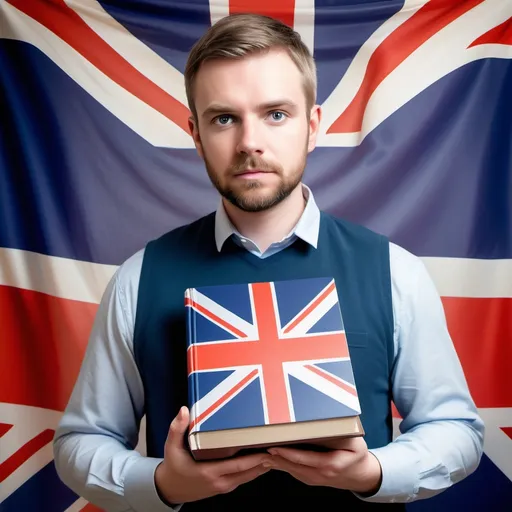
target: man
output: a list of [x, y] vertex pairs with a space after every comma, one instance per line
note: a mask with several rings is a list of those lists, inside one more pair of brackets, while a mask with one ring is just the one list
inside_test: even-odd
[[[77, 493], [106, 510], [123, 511], [282, 509], [281, 499], [293, 510], [308, 510], [322, 503], [337, 510], [362, 510], [379, 507], [403, 509], [403, 503], [436, 495], [472, 473], [481, 458], [484, 428], [469, 392], [446, 326], [442, 305], [433, 285], [419, 259], [375, 233], [318, 211], [312, 192], [302, 182], [307, 156], [314, 148], [322, 113], [316, 104], [316, 74], [313, 59], [294, 31], [275, 20], [257, 16], [240, 15], [223, 18], [191, 50], [185, 76], [191, 116], [190, 126], [197, 150], [222, 200], [216, 212], [153, 241], [125, 262], [118, 270], [104, 294], [76, 386], [55, 437], [55, 462], [61, 479]], [[186, 433], [188, 425], [184, 290], [192, 286], [312, 277], [330, 275], [336, 278], [363, 414], [366, 437], [346, 440], [342, 448], [325, 454], [281, 448], [221, 461], [195, 462], [186, 448]], [[146, 457], [135, 451], [142, 415], [147, 416]], [[392, 441], [391, 399], [402, 415], [402, 434]]]

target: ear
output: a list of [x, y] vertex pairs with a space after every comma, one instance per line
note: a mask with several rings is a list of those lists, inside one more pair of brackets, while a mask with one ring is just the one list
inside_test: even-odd
[[321, 121], [321, 117], [322, 113], [320, 105], [314, 105], [311, 110], [310, 116], [309, 127], [308, 149], [308, 153], [312, 152], [316, 146], [316, 142], [319, 129]]
[[197, 122], [192, 115], [188, 120], [188, 125], [197, 151], [200, 157], [203, 158], [203, 150]]

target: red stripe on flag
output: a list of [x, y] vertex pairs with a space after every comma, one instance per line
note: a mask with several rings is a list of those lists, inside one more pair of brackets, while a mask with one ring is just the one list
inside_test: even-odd
[[342, 381], [342, 380], [334, 376], [323, 370], [311, 365], [307, 365], [304, 367], [313, 372], [349, 393], [354, 396], [357, 396], [357, 393], [355, 389]]
[[204, 411], [195, 418], [191, 424], [191, 428], [208, 416], [208, 415], [216, 410], [219, 406], [223, 404], [237, 392], [241, 389], [248, 383], [259, 373], [256, 369], [252, 371], [225, 394]]
[[510, 381], [512, 354], [512, 298], [452, 298], [442, 297], [446, 314], [449, 330], [463, 367], [471, 393], [478, 407], [483, 408], [512, 407], [512, 388]]
[[88, 503], [84, 508], [82, 508], [80, 512], [105, 512], [104, 509], [101, 509], [92, 504]]
[[294, 25], [294, 20], [295, 0], [230, 0], [229, 5], [229, 10], [230, 14], [246, 12], [268, 16], [279, 20], [292, 28]]
[[295, 327], [315, 309], [321, 302], [325, 298], [335, 289], [335, 283], [333, 282], [322, 294], [318, 296], [316, 300], [310, 304], [310, 306], [305, 309], [302, 314], [301, 314], [289, 325], [285, 328], [284, 333], [288, 333]]
[[14, 426], [11, 424], [0, 423], [0, 437], [2, 437]]
[[501, 427], [501, 429], [506, 435], [512, 439], [512, 427]]
[[220, 324], [224, 328], [230, 332], [242, 338], [247, 338], [247, 334], [246, 334], [227, 322], [222, 319], [193, 300], [187, 298], [185, 301], [185, 306], [192, 307], [205, 316], [214, 322]]
[[0, 343], [0, 402], [28, 405], [60, 411], [65, 408], [78, 373], [98, 305], [58, 298], [37, 292], [4, 286], [0, 286], [0, 311], [2, 311], [2, 334], [9, 343]]
[[48, 429], [39, 434], [24, 445], [10, 457], [2, 463], [0, 465], [0, 482], [2, 482], [32, 456], [43, 447], [52, 441], [54, 434], [54, 430]]
[[186, 133], [190, 133], [188, 126], [189, 109], [141, 73], [119, 54], [85, 23], [77, 13], [65, 4], [64, 0], [8, 0], [10, 4], [26, 14], [55, 34], [79, 53], [112, 80], [183, 129]]
[[453, 21], [479, 4], [484, 0], [467, 0], [463, 2], [448, 2], [444, 0], [430, 0], [411, 17], [390, 34], [375, 51], [369, 60], [363, 81], [355, 97], [346, 109], [330, 127], [326, 133], [346, 133], [359, 132], [362, 127], [363, 118], [366, 107], [370, 98], [380, 84], [407, 58], [426, 41]]
[[512, 45], [512, 17], [498, 26], [495, 27], [478, 38], [468, 46], [472, 47], [485, 44], [495, 44]]

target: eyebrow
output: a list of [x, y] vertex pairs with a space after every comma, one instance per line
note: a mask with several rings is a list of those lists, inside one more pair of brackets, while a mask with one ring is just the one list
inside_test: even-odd
[[[262, 111], [276, 109], [282, 107], [286, 107], [292, 110], [296, 110], [298, 106], [294, 101], [284, 99], [277, 100], [261, 104], [256, 107], [257, 110]], [[219, 103], [213, 103], [202, 113], [202, 117], [209, 117], [213, 115], [225, 114], [232, 113], [236, 112], [236, 109], [227, 105], [217, 104]]]

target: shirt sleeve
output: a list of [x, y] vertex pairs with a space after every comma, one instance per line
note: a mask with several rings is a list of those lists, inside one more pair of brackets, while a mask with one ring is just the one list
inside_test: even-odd
[[146, 457], [137, 449], [139, 434], [144, 408], [144, 395], [142, 382], [134, 359], [132, 337], [139, 277], [143, 252], [139, 252], [119, 268], [107, 286], [98, 309], [78, 378], [67, 406], [54, 437], [54, 459], [58, 475], [65, 484], [77, 494], [99, 507], [109, 511], [166, 512], [180, 509], [169, 507], [159, 498], [154, 481], [154, 472], [162, 459]]
[[384, 502], [409, 502], [430, 497], [440, 493], [474, 472], [479, 464], [483, 452], [484, 424], [470, 395], [463, 371], [448, 330], [442, 303], [434, 284], [421, 260], [395, 245], [391, 244], [391, 262], [393, 307], [395, 318], [395, 361], [392, 373], [393, 400], [402, 419], [399, 426], [400, 432], [391, 443], [383, 447], [370, 450], [378, 459], [382, 468], [382, 482], [379, 491], [370, 497], [359, 497], [365, 501]]

